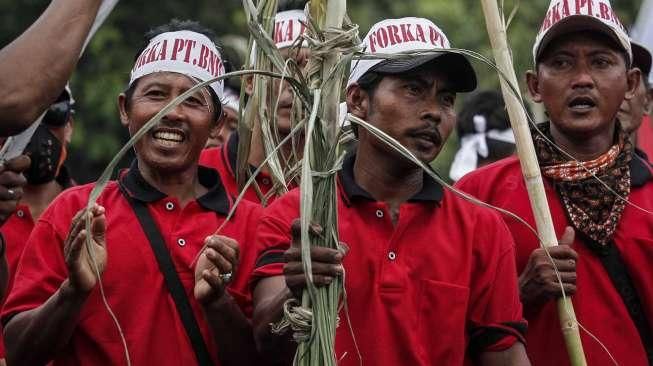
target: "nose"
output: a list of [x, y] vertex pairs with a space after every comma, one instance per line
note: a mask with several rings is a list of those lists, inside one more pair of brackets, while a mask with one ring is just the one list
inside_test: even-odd
[[439, 126], [442, 120], [442, 105], [438, 95], [436, 91], [432, 96], [426, 100], [424, 108], [422, 110], [420, 117], [423, 120], [435, 125], [435, 126]]
[[579, 62], [576, 71], [573, 75], [571, 80], [572, 84], [572, 88], [593, 88], [595, 84], [593, 77], [591, 73], [589, 65], [585, 62]]
[[185, 117], [183, 103], [178, 105], [165, 114], [162, 120], [166, 120], [176, 122], [182, 121]]

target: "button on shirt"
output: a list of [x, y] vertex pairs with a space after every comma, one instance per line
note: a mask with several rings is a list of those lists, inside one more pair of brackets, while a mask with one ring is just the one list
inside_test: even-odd
[[[106, 208], [108, 265], [101, 279], [110, 304], [124, 330], [133, 365], [186, 365], [197, 364], [194, 353], [149, 243], [131, 207], [123, 195], [117, 182], [110, 182], [97, 201]], [[145, 202], [164, 239], [214, 361], [217, 362], [217, 353], [201, 308], [193, 296], [194, 280], [193, 261], [202, 247], [207, 236], [212, 234], [223, 222], [232, 202], [220, 184], [217, 172], [201, 167], [198, 178], [201, 184], [210, 189], [208, 193], [182, 208], [176, 200], [166, 196], [149, 185], [139, 173], [135, 164], [121, 176], [120, 184], [135, 199]], [[2, 321], [6, 322], [15, 314], [40, 306], [55, 292], [68, 275], [62, 253], [63, 241], [67, 235], [72, 217], [85, 206], [93, 184], [70, 189], [58, 197], [40, 218], [26, 246], [13, 287], [2, 314]], [[80, 320], [69, 343], [54, 359], [54, 365], [113, 365], [124, 364], [124, 355], [118, 333], [104, 306], [96, 288], [90, 295], [81, 311]], [[258, 221], [260, 206], [242, 201], [231, 220], [225, 225], [221, 234], [238, 240], [241, 250], [241, 263], [246, 266], [255, 260], [250, 247], [252, 229]], [[228, 290], [241, 306], [248, 309], [249, 297], [245, 277], [237, 272]], [[181, 237], [185, 242], [185, 246], [178, 245]], [[171, 202], [176, 209], [170, 212]]]
[[[391, 220], [378, 218], [389, 210], [385, 203], [376, 201], [353, 180], [354, 156], [348, 156], [339, 177], [338, 212], [340, 240], [350, 247], [344, 261], [348, 307], [354, 334], [365, 364], [380, 366], [391, 365], [462, 365], [479, 352], [505, 350], [520, 338], [524, 327], [517, 288], [512, 239], [504, 224], [495, 213], [471, 204], [443, 191], [434, 181], [425, 178], [423, 190], [399, 208], [398, 221], [394, 227]], [[299, 190], [293, 190], [268, 207], [257, 230], [258, 258], [251, 283], [255, 286], [259, 279], [283, 275], [283, 251], [289, 247], [291, 223], [299, 216]], [[336, 338], [336, 357], [342, 359], [339, 365], [350, 366], [359, 365], [356, 348], [347, 326], [339, 326]]]
[[23, 204], [19, 204], [16, 211], [9, 218], [0, 228], [0, 232], [5, 242], [6, 254], [9, 272], [9, 279], [6, 293], [9, 293], [12, 287], [19, 259], [24, 249], [28, 238], [34, 226], [34, 222], [29, 207]]

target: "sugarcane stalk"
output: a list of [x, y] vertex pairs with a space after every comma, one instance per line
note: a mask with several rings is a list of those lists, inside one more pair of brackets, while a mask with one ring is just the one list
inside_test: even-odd
[[[517, 88], [516, 94], [508, 84], [518, 85], [507, 37], [505, 23], [500, 13], [496, 0], [481, 0], [487, 28], [491, 42], [496, 63], [499, 69], [507, 79], [500, 78], [501, 87], [515, 137], [517, 150], [530, 201], [534, 215], [537, 229], [543, 245], [547, 247], [558, 245], [557, 239], [545, 192], [542, 178], [525, 111], [522, 106], [521, 96]], [[556, 301], [563, 335], [570, 361], [572, 366], [586, 366], [586, 361], [571, 297], [564, 296]]]
[[[340, 298], [342, 293], [343, 283], [341, 278], [336, 278], [329, 286], [318, 288], [312, 284], [310, 246], [320, 246], [338, 249], [337, 197], [335, 173], [338, 158], [336, 133], [338, 117], [338, 108], [343, 81], [343, 77], [330, 77], [342, 56], [339, 52], [320, 53], [315, 50], [307, 66], [309, 86], [313, 96], [313, 106], [306, 130], [301, 182], [301, 199], [300, 204], [301, 216], [302, 260], [307, 279], [307, 286], [302, 299], [302, 307], [311, 309], [313, 315], [311, 325], [310, 337], [299, 344], [294, 365], [307, 366], [337, 366], [335, 354], [335, 338]], [[346, 0], [311, 0], [308, 6], [311, 37], [321, 42], [328, 42], [333, 33], [324, 31], [342, 28], [346, 7]], [[309, 235], [309, 228], [314, 222], [322, 227], [321, 235]]]
[[[263, 145], [267, 156], [280, 141], [273, 132], [276, 108], [273, 97], [275, 93], [274, 86], [270, 79], [256, 74], [253, 80], [253, 93], [241, 116], [239, 127], [239, 145], [237, 159], [236, 179], [242, 189], [249, 173], [249, 166], [248, 159], [252, 141], [252, 131], [258, 127], [262, 135]], [[250, 23], [258, 23], [263, 33], [271, 37], [273, 33], [278, 4], [278, 0], [260, 0], [255, 9], [251, 6], [251, 0], [244, 0], [243, 4]], [[256, 55], [255, 70], [273, 71], [280, 66], [270, 58], [264, 48], [275, 46], [264, 43], [260, 38], [255, 44], [256, 36], [251, 34], [249, 45], [256, 44]], [[270, 175], [279, 194], [286, 193], [286, 182], [283, 168], [277, 154], [267, 163]], [[265, 205], [265, 200], [258, 189], [257, 192]]]

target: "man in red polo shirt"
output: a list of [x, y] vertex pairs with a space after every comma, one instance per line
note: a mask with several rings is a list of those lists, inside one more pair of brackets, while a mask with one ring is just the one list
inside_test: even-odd
[[[607, 1], [594, 0], [574, 8], [551, 21], [552, 10], [564, 8], [562, 1], [554, 1], [534, 46], [535, 70], [527, 73], [528, 88], [534, 101], [543, 103], [551, 121], [538, 126], [543, 135], [533, 132], [535, 147], [542, 171], [549, 205], [556, 231], [566, 244], [549, 249], [567, 294], [572, 295], [577, 317], [582, 326], [581, 337], [588, 365], [648, 365], [652, 363], [653, 277], [653, 178], [649, 164], [633, 153], [632, 145], [615, 118], [622, 101], [633, 97], [640, 78], [640, 70], [630, 67], [632, 57], [629, 39]], [[516, 242], [516, 258], [521, 298], [529, 328], [527, 336], [529, 356], [534, 365], [569, 365], [555, 300], [563, 294], [552, 264], [530, 230], [513, 219], [505, 218]], [[512, 212], [535, 225], [518, 159], [509, 158], [472, 173], [458, 183], [460, 188], [484, 201]], [[547, 140], [552, 141], [579, 161], [572, 161]]]
[[[283, 56], [287, 58], [292, 57], [300, 67], [304, 67], [308, 61], [310, 51], [305, 47], [293, 47], [305, 32], [307, 19], [303, 10], [293, 9], [278, 12], [275, 18], [275, 26], [274, 41]], [[206, 150], [201, 154], [200, 163], [218, 170], [229, 194], [236, 196], [241, 192], [236, 178], [239, 137], [238, 133], [234, 132], [223, 146]], [[244, 195], [244, 199], [266, 206], [276, 198], [276, 194], [272, 192], [273, 182], [268, 168], [264, 167]], [[281, 91], [275, 120], [277, 132], [281, 140], [289, 135], [292, 129], [291, 116], [293, 105], [293, 90], [286, 82]], [[259, 167], [266, 158], [266, 152], [260, 123], [255, 122], [247, 161], [252, 171]], [[289, 157], [293, 154], [293, 146], [297, 155], [301, 157], [302, 145], [299, 135], [295, 141], [295, 145], [289, 142], [280, 149], [282, 155]], [[253, 77], [249, 76], [246, 80], [245, 92], [250, 96], [253, 92]], [[274, 90], [279, 89], [276, 81]], [[256, 57], [255, 52], [252, 57]]]
[[[521, 340], [526, 326], [522, 318], [515, 276], [512, 239], [501, 219], [494, 213], [455, 197], [426, 175], [421, 169], [360, 127], [357, 131], [359, 143], [355, 151], [346, 158], [338, 180], [339, 238], [350, 248], [346, 254], [325, 248], [312, 248], [314, 282], [321, 287], [344, 273], [348, 314], [341, 312], [336, 338], [336, 357], [340, 365], [472, 365], [529, 365]], [[395, 138], [425, 163], [435, 158], [455, 124], [455, 93], [472, 91], [477, 86], [474, 70], [464, 56], [444, 52], [395, 61], [363, 60], [354, 62], [347, 92], [348, 110]], [[270, 324], [280, 321], [284, 302], [300, 296], [305, 283], [297, 240], [296, 220], [299, 215], [299, 191], [293, 190], [268, 207], [256, 232], [260, 255], [253, 275], [254, 293], [254, 331], [260, 349], [268, 353], [270, 358], [291, 356], [296, 345], [286, 336], [272, 335]], [[374, 25], [363, 41], [368, 51], [374, 53], [397, 53], [405, 51], [449, 49], [449, 43], [443, 32], [429, 20], [421, 18], [387, 19]], [[394, 33], [395, 42], [388, 42], [387, 33], [401, 28], [408, 31]]]
[[[222, 82], [216, 82], [196, 93], [170, 112], [135, 145], [137, 160], [118, 180], [110, 182], [90, 211], [85, 210], [92, 184], [73, 188], [61, 194], [40, 217], [23, 253], [12, 291], [2, 312], [9, 364], [34, 365], [51, 362], [55, 365], [124, 365], [128, 355], [133, 365], [251, 365], [256, 355], [250, 325], [241, 308], [247, 300], [245, 279], [234, 272], [239, 261], [239, 243], [244, 249], [250, 241], [251, 229], [258, 220], [259, 206], [243, 202], [228, 223], [223, 223], [233, 203], [223, 186], [216, 171], [198, 166], [199, 155], [206, 142], [209, 130], [221, 121]], [[136, 59], [127, 91], [118, 97], [121, 119], [132, 135], [168, 103], [196, 84], [224, 73], [219, 52], [209, 32], [196, 23], [175, 21], [150, 32], [146, 37], [149, 43]], [[87, 232], [83, 224], [90, 214], [91, 230]], [[91, 236], [91, 251], [84, 245], [87, 235]], [[209, 236], [222, 225], [221, 236]], [[105, 308], [105, 299], [112, 312]]]

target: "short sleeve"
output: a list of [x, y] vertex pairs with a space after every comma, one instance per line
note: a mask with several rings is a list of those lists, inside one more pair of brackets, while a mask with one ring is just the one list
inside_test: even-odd
[[4, 306], [1, 317], [3, 325], [7, 323], [15, 314], [36, 308], [45, 302], [57, 291], [62, 283], [67, 277], [67, 270], [63, 256], [63, 244], [64, 240], [51, 223], [45, 220], [39, 220], [29, 237], [24, 251], [18, 265], [13, 287]]
[[525, 343], [524, 336], [527, 326], [522, 313], [522, 307], [519, 297], [513, 240], [505, 224], [500, 217], [492, 212], [480, 216], [476, 226], [478, 230], [474, 260], [475, 261], [471, 284], [471, 299], [468, 317], [470, 321], [470, 353], [475, 354], [484, 352], [501, 351], [508, 349], [518, 341]]

